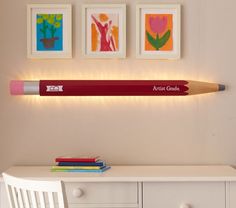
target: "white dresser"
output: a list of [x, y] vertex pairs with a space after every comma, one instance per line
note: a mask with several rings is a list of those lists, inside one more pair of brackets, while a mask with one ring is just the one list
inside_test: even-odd
[[[43, 166], [15, 166], [6, 171], [9, 175], [31, 179], [46, 180], [61, 180], [65, 182], [67, 197], [70, 208], [160, 208], [236, 208], [236, 170], [228, 166], [114, 166], [105, 173], [60, 173], [50, 172], [50, 167]], [[2, 179], [0, 180], [0, 208], [8, 208], [8, 204], [6, 196], [5, 189]]]

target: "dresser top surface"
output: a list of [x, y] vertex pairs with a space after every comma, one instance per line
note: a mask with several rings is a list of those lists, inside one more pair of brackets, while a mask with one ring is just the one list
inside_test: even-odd
[[61, 180], [67, 182], [150, 182], [189, 181], [236, 181], [236, 170], [229, 166], [113, 166], [107, 171], [103, 173], [81, 173], [51, 172], [51, 166], [14, 166], [9, 169], [5, 172], [16, 177], [20, 177], [29, 179], [44, 180]]

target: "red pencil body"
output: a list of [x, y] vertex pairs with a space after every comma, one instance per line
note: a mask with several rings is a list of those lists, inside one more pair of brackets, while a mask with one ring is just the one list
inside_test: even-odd
[[167, 81], [137, 80], [41, 80], [39, 90], [40, 88], [40, 95], [43, 96], [156, 96], [160, 95], [161, 96], [166, 95], [172, 96], [188, 95], [187, 91], [189, 88], [187, 87], [188, 81], [174, 81], [169, 80]]

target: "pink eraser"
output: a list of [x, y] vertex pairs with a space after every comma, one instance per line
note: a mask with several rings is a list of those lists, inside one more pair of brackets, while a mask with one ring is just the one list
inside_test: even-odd
[[23, 95], [24, 93], [24, 81], [15, 80], [11, 80], [13, 81], [10, 81], [10, 91], [11, 95]]

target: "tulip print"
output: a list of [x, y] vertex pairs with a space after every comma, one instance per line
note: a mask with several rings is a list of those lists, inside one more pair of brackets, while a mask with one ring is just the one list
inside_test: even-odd
[[[171, 39], [172, 23], [172, 16], [163, 14], [147, 14], [146, 18], [146, 38], [149, 45], [151, 45], [152, 49], [157, 51], [160, 50], [171, 50], [172, 48], [172, 46], [165, 47], [170, 39]], [[171, 45], [171, 43], [167, 44], [170, 45]], [[162, 48], [167, 48], [165, 49]]]

